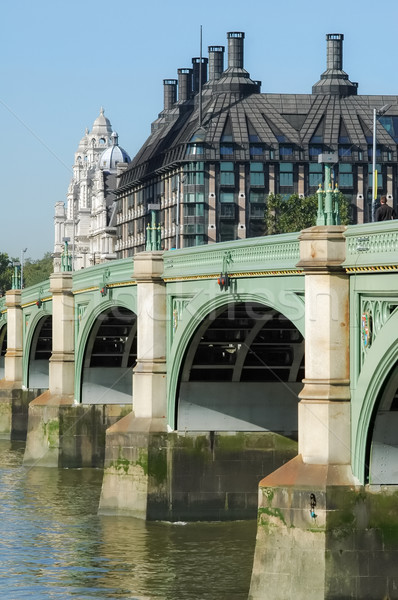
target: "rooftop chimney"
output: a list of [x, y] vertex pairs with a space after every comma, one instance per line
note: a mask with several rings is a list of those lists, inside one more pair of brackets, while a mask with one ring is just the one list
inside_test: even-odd
[[228, 68], [238, 68], [243, 69], [244, 59], [244, 42], [243, 42], [245, 35], [243, 32], [227, 32], [228, 44]]
[[344, 34], [326, 34], [327, 46], [327, 67], [325, 72], [321, 74], [321, 79], [312, 87], [312, 94], [330, 94], [344, 96], [357, 95], [358, 84], [350, 81], [348, 75], [342, 70], [343, 62], [343, 46]]
[[178, 70], [178, 98], [179, 102], [183, 102], [188, 100], [192, 94], [192, 76], [193, 70], [189, 68], [182, 68]]
[[163, 79], [164, 91], [164, 110], [171, 109], [176, 102], [177, 98], [177, 79]]
[[209, 60], [209, 81], [217, 80], [220, 79], [221, 75], [224, 70], [224, 58], [225, 46], [208, 46]]
[[201, 81], [202, 87], [207, 81], [207, 69], [208, 59], [203, 57], [192, 58], [193, 72], [193, 90], [194, 94], [199, 93], [199, 81], [200, 63], [202, 60], [202, 66], [201, 64], [202, 72]]

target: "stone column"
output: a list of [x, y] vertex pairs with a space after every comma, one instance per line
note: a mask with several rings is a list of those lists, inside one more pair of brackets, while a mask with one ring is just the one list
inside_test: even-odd
[[5, 357], [5, 380], [22, 386], [22, 368], [23, 346], [23, 336], [21, 298], [21, 290], [14, 289], [6, 292], [7, 322], [7, 351]]
[[53, 330], [52, 353], [49, 366], [49, 388], [50, 394], [55, 395], [69, 396], [74, 394], [74, 299], [72, 293], [72, 286], [73, 284], [71, 272], [54, 273], [50, 277], [50, 291], [52, 292], [53, 304]]
[[349, 279], [340, 266], [345, 258], [345, 241], [343, 234], [345, 226], [320, 226], [303, 231], [300, 237], [300, 260], [298, 266], [303, 268], [305, 273], [305, 372], [304, 387], [300, 395], [301, 401], [299, 405], [299, 453], [305, 463], [320, 464], [350, 464], [350, 425], [349, 354]]
[[167, 458], [168, 439], [166, 420], [167, 407], [166, 390], [166, 292], [165, 285], [161, 276], [163, 271], [163, 252], [143, 252], [134, 256], [134, 278], [137, 283], [137, 362], [133, 372], [133, 411], [107, 430], [104, 473], [99, 510], [101, 514], [123, 514], [146, 519], [151, 511], [150, 506], [159, 504], [167, 494], [168, 471]]
[[[58, 272], [50, 275], [50, 289], [52, 293], [53, 315], [52, 353], [49, 364], [49, 388], [29, 404], [28, 428], [24, 460], [24, 464], [51, 467], [63, 466], [60, 461], [63, 454], [70, 452], [71, 447], [70, 440], [77, 441], [77, 436], [70, 436], [73, 419], [78, 419], [73, 406], [74, 394], [74, 299], [72, 293], [72, 272]], [[61, 420], [69, 408], [72, 412], [68, 416], [69, 427], [61, 434]], [[69, 448], [61, 448], [64, 441]], [[74, 467], [82, 464], [70, 462]]]
[[355, 587], [361, 560], [361, 540], [367, 525], [357, 519], [358, 488], [352, 474], [350, 462], [349, 323], [349, 280], [341, 266], [345, 258], [344, 226], [318, 226], [302, 231], [300, 238], [300, 261], [297, 265], [305, 270], [305, 373], [304, 386], [300, 394], [298, 456], [260, 482], [257, 540], [249, 599], [256, 600], [268, 597], [278, 600], [315, 600], [327, 598], [348, 598]]
[[134, 278], [137, 283], [137, 303], [138, 307], [137, 322], [137, 360], [133, 376], [133, 409], [136, 418], [165, 419], [167, 410], [166, 399], [166, 287], [161, 277], [163, 270], [163, 252], [143, 252], [134, 257]]

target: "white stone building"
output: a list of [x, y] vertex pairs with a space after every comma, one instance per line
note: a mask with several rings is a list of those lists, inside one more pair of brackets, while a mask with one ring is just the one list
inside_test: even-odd
[[103, 108], [95, 121], [90, 132], [87, 128], [75, 154], [72, 178], [68, 188], [66, 204], [58, 201], [55, 206], [55, 218], [54, 272], [61, 271], [61, 255], [64, 249], [65, 239], [69, 239], [69, 248], [73, 258], [73, 266], [74, 270], [115, 259], [116, 220], [114, 194], [117, 184], [117, 176], [131, 160], [126, 151], [118, 145], [118, 136], [112, 129], [109, 119], [105, 117]]

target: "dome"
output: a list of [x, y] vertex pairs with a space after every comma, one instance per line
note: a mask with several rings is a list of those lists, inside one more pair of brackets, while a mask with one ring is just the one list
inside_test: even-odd
[[118, 137], [117, 133], [113, 132], [111, 136], [112, 140], [112, 146], [106, 149], [101, 155], [99, 161], [99, 165], [104, 171], [115, 172], [118, 163], [127, 163], [131, 161], [130, 157], [125, 150], [118, 145]]
[[109, 119], [104, 116], [104, 110], [101, 106], [100, 114], [94, 122], [92, 130], [92, 134], [100, 136], [105, 136], [110, 135], [112, 131], [112, 127]]

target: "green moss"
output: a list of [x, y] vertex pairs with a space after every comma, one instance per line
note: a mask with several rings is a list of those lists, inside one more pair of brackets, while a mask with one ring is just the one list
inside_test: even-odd
[[44, 437], [48, 440], [49, 447], [58, 447], [59, 443], [59, 423], [58, 419], [54, 419], [43, 423], [43, 433]]
[[245, 446], [246, 436], [244, 433], [239, 433], [232, 435], [217, 435], [217, 447], [219, 450], [232, 452], [231, 451], [237, 452], [245, 450]]
[[291, 451], [292, 453], [297, 454], [298, 445], [297, 441], [290, 438], [282, 435], [277, 434], [275, 435], [274, 446], [276, 451]]
[[157, 485], [161, 484], [165, 482], [167, 477], [167, 455], [165, 449], [160, 448], [158, 451], [152, 448], [150, 452], [148, 465], [147, 467], [149, 475], [154, 478]]
[[145, 475], [148, 475], [149, 470], [148, 465], [148, 451], [140, 448], [139, 452], [139, 456], [135, 464], [141, 467]]
[[[278, 519], [286, 526], [286, 522], [284, 516], [282, 512], [279, 508], [263, 507], [258, 509], [258, 520], [259, 524], [264, 525], [264, 521], [262, 517], [264, 515], [265, 515]], [[266, 521], [269, 526], [269, 523], [266, 519]]]

